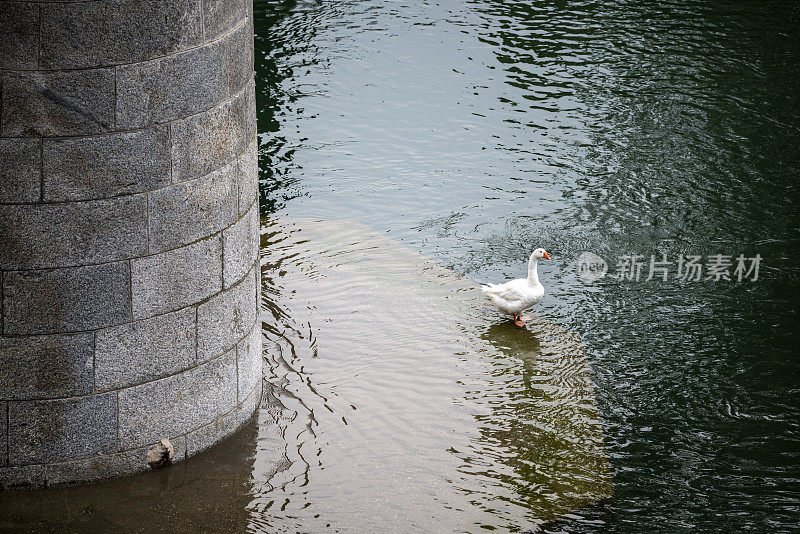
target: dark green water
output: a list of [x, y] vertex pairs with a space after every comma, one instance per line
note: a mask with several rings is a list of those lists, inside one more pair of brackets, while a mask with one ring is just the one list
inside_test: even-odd
[[[541, 267], [547, 295], [537, 312], [579, 334], [585, 343], [611, 465], [615, 496], [545, 527], [550, 530], [627, 532], [716, 531], [793, 531], [800, 522], [800, 355], [798, 339], [800, 220], [798, 216], [800, 156], [800, 10], [793, 2], [372, 2], [256, 2], [256, 58], [263, 215], [356, 220], [474, 280], [487, 281], [519, 276], [533, 247], [544, 246], [555, 260]], [[762, 257], [758, 281], [676, 281], [674, 264], [668, 280], [646, 280], [648, 264], [640, 281], [603, 279], [588, 286], [579, 280], [576, 262], [582, 251], [593, 251], [607, 260], [612, 274], [623, 255], [659, 256], [724, 255], [736, 256]], [[357, 493], [340, 497], [339, 507], [368, 496]]]

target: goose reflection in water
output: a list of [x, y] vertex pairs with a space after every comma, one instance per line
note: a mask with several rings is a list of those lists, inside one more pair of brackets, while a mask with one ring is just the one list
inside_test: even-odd
[[533, 330], [516, 328], [515, 323], [503, 322], [490, 325], [481, 338], [502, 353], [513, 358], [519, 359], [522, 364], [522, 377], [525, 389], [530, 394], [536, 394], [532, 390], [531, 377], [536, 375], [536, 362], [541, 354], [542, 346]]
[[539, 510], [539, 518], [556, 517], [563, 509], [576, 509], [609, 496], [613, 492], [608, 472], [608, 462], [603, 449], [602, 429], [596, 413], [589, 374], [582, 345], [574, 334], [535, 316], [524, 330], [509, 322], [491, 324], [480, 337], [492, 350], [489, 355], [492, 366], [493, 389], [484, 392], [484, 402], [491, 410], [479, 416], [482, 451], [510, 468], [509, 473], [495, 473], [491, 475], [516, 488], [515, 500], [532, 510]]

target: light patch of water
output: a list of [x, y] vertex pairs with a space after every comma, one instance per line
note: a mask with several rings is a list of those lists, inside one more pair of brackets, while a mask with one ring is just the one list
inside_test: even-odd
[[357, 222], [279, 218], [262, 221], [262, 298], [270, 407], [262, 414], [251, 525], [261, 531], [319, 531], [326, 527], [343, 532], [471, 532], [487, 527], [519, 532], [612, 495], [612, 484], [584, 348], [577, 335], [538, 315], [523, 330], [493, 311], [475, 284], [391, 239]]

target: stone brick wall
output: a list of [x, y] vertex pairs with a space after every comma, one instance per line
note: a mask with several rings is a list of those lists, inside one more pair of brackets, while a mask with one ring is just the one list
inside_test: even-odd
[[146, 469], [145, 450], [166, 436], [175, 445], [177, 459], [186, 458], [226, 437], [254, 412], [261, 397], [261, 334], [258, 312], [259, 295], [256, 110], [253, 71], [252, 3], [245, 0], [146, 0], [22, 1], [0, 0], [0, 419], [0, 487], [36, 487], [96, 480]]

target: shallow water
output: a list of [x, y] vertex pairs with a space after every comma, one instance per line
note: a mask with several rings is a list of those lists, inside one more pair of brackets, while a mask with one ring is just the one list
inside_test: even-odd
[[492, 311], [475, 285], [392, 240], [353, 221], [265, 220], [262, 264], [268, 361], [271, 406], [268, 410], [276, 425], [262, 429], [259, 458], [284, 458], [282, 469], [260, 480], [252, 507], [258, 512], [253, 521], [266, 532], [321, 531], [327, 526], [342, 532], [461, 532], [492, 528], [517, 532], [605, 498], [613, 491], [583, 345], [574, 334], [539, 316], [524, 331]]

